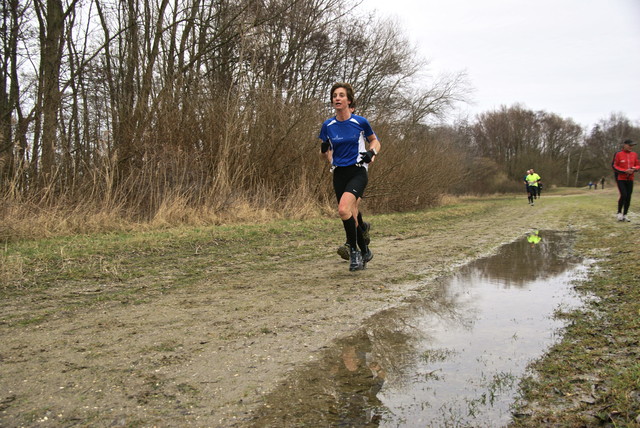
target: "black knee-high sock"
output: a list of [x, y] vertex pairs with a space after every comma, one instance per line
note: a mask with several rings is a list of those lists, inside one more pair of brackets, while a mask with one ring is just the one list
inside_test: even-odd
[[357, 242], [359, 247], [362, 252], [366, 252], [367, 250], [367, 246], [364, 239], [362, 225], [358, 223], [357, 230]]
[[366, 252], [367, 250], [367, 246], [364, 239], [363, 235], [364, 227], [364, 222], [363, 220], [361, 211], [359, 211], [357, 217], [357, 225], [358, 223], [357, 230], [357, 238], [358, 246], [360, 247], [361, 251]]
[[357, 229], [355, 220], [352, 215], [348, 220], [342, 220], [343, 224], [346, 234], [346, 238], [349, 245], [352, 249], [357, 249]]

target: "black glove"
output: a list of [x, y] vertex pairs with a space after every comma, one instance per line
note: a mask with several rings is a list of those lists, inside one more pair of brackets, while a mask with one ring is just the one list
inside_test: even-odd
[[330, 144], [329, 140], [328, 140], [321, 142], [321, 153], [326, 153], [330, 148]]
[[367, 150], [369, 151], [359, 153], [362, 155], [361, 162], [364, 163], [370, 163], [375, 155], [374, 151], [372, 150]]

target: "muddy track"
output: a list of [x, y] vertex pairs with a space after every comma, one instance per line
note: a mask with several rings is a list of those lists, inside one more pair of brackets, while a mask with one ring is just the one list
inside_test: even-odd
[[[162, 290], [162, 277], [151, 277], [97, 286], [88, 279], [81, 284], [59, 284], [42, 292], [17, 295], [2, 303], [3, 317], [0, 351], [2, 390], [0, 398], [0, 426], [210, 426], [215, 427], [244, 426], [264, 395], [296, 367], [318, 356], [319, 351], [336, 339], [356, 330], [369, 315], [397, 304], [436, 277], [448, 273], [465, 262], [494, 252], [498, 246], [517, 238], [533, 227], [527, 219], [535, 208], [535, 228], [565, 230], [574, 227], [572, 219], [555, 215], [551, 207], [561, 202], [548, 198], [533, 208], [526, 205], [497, 202], [486, 209], [433, 226], [416, 224], [402, 236], [377, 234], [374, 218], [371, 247], [375, 256], [365, 271], [349, 273], [347, 264], [335, 254], [335, 245], [325, 241], [310, 254], [290, 253], [263, 267], [244, 263], [221, 265], [212, 259], [209, 265], [213, 279]], [[110, 288], [135, 290], [135, 302], [95, 298]], [[16, 323], [27, 314], [32, 322]]]

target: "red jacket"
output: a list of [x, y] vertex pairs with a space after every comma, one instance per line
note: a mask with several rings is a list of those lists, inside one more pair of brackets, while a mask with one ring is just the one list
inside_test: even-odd
[[637, 153], [633, 152], [629, 152], [622, 150], [615, 154], [612, 165], [616, 176], [616, 180], [633, 181], [634, 179], [634, 173], [628, 174], [624, 172], [629, 169], [633, 169], [636, 171], [640, 170], [640, 164]]

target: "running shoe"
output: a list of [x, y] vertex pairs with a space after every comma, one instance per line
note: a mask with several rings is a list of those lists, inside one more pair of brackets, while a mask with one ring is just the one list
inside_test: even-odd
[[349, 270], [351, 271], [362, 270], [364, 267], [361, 252], [357, 249], [350, 249], [350, 265]]
[[366, 252], [362, 252], [362, 257], [364, 265], [365, 264], [369, 262], [373, 258], [373, 254], [369, 248], [368, 247]]
[[361, 225], [362, 233], [363, 237], [366, 245], [368, 246], [370, 243], [370, 235], [369, 233], [371, 228], [371, 224], [367, 222], [363, 222], [362, 227]]
[[338, 255], [343, 259], [346, 260], [350, 260], [350, 248], [348, 243], [343, 244], [345, 245], [340, 246], [337, 250]]

